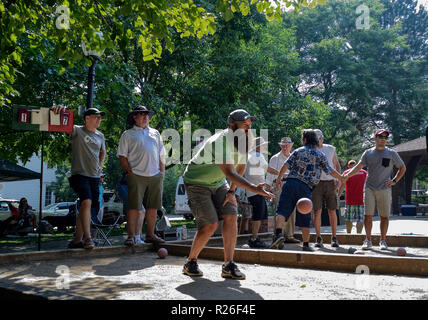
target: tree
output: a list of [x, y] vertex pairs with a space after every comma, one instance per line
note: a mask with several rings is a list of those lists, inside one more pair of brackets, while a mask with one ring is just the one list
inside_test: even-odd
[[[22, 65], [22, 52], [21, 43], [23, 39], [30, 41], [30, 46], [46, 56], [52, 48], [59, 63], [58, 70], [59, 76], [76, 64], [83, 61], [90, 63], [85, 57], [88, 53], [82, 52], [83, 40], [85, 47], [100, 52], [106, 48], [122, 50], [136, 41], [141, 48], [144, 61], [159, 60], [164, 48], [171, 52], [174, 50], [172, 35], [175, 31], [182, 37], [196, 37], [201, 38], [216, 31], [216, 17], [206, 7], [212, 10], [214, 6], [209, 2], [202, 1], [196, 3], [192, 0], [178, 0], [173, 2], [162, 0], [150, 2], [142, 1], [105, 0], [85, 1], [64, 1], [60, 4], [52, 0], [26, 1], [18, 1], [0, 0], [0, 72], [0, 106], [11, 103], [10, 98], [18, 94], [13, 85], [16, 77], [16, 67]], [[326, 0], [273, 0], [252, 0], [251, 5], [256, 4], [258, 12], [262, 12], [271, 20], [281, 18], [280, 2], [293, 5], [298, 9], [302, 6], [314, 6]], [[250, 11], [249, 1], [233, 0], [218, 0], [216, 9], [228, 21], [237, 13], [247, 15]]]

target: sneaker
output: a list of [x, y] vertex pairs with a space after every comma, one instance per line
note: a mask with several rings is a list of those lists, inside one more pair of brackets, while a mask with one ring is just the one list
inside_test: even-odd
[[95, 247], [93, 242], [92, 239], [86, 239], [84, 242], [84, 249], [86, 249], [90, 250], [94, 248]]
[[250, 238], [248, 242], [248, 243], [251, 248], [266, 248], [266, 244], [262, 241], [261, 241], [259, 237], [258, 237], [254, 240]]
[[135, 242], [134, 237], [128, 237], [125, 242], [124, 245], [130, 247], [134, 246], [135, 244]]
[[322, 238], [321, 237], [317, 237], [315, 245], [315, 247], [319, 248], [323, 248], [324, 247]]
[[285, 243], [300, 243], [300, 240], [293, 237], [288, 237], [285, 239]]
[[229, 261], [226, 265], [226, 263], [222, 265], [222, 272], [221, 276], [224, 278], [229, 278], [233, 279], [244, 280], [246, 275], [241, 272], [240, 271], [238, 267], [233, 261]]
[[336, 237], [332, 237], [331, 242], [331, 246], [334, 247], [338, 248], [339, 246], [339, 245], [338, 241]]
[[303, 251], [312, 252], [316, 250], [310, 246], [307, 246], [303, 245], [302, 248]]
[[142, 244], [146, 243], [140, 238], [142, 237], [135, 236], [134, 239], [135, 244]]
[[74, 242], [74, 240], [72, 240], [68, 243], [67, 248], [69, 249], [73, 249], [82, 248], [82, 249], [84, 248], [84, 244], [83, 241], [81, 241], [77, 243]]
[[372, 249], [372, 242], [370, 240], [366, 239], [365, 239], [362, 246], [362, 250], [368, 250]]
[[285, 241], [285, 239], [282, 233], [279, 234], [275, 236], [274, 237], [272, 243], [269, 247], [269, 249], [278, 249], [279, 245]]
[[380, 250], [387, 250], [388, 248], [388, 246], [385, 240], [381, 240], [379, 244]]
[[189, 276], [202, 276], [203, 274], [204, 273], [200, 270], [196, 259], [192, 259], [189, 261], [190, 260], [186, 260], [186, 262], [184, 265], [183, 269], [183, 273]]

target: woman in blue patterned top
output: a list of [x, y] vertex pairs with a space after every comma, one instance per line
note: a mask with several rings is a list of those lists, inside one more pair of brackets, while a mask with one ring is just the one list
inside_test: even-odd
[[[321, 170], [342, 181], [344, 177], [338, 172], [329, 166], [326, 156], [317, 148], [319, 142], [318, 141], [315, 131], [311, 129], [302, 130], [302, 142], [303, 146], [295, 150], [281, 168], [278, 177], [282, 177], [287, 169], [290, 171], [283, 186], [276, 214], [276, 228], [274, 238], [270, 248], [276, 249], [284, 241], [284, 237], [282, 233], [283, 226], [290, 216], [296, 206], [297, 201], [302, 198], [307, 198], [312, 199], [312, 189], [320, 182]], [[314, 249], [309, 246], [310, 226], [311, 218], [311, 214], [302, 214], [296, 209], [296, 226], [300, 227], [302, 231], [303, 243], [303, 251], [313, 251]], [[281, 182], [277, 179], [277, 184]]]

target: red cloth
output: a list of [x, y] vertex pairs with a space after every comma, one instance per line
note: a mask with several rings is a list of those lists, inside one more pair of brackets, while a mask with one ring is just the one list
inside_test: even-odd
[[[346, 205], [364, 205], [363, 197], [364, 191], [364, 187], [367, 174], [367, 171], [361, 169], [358, 173], [348, 179], [346, 183], [345, 202]], [[345, 175], [352, 169], [349, 169], [344, 172]]]

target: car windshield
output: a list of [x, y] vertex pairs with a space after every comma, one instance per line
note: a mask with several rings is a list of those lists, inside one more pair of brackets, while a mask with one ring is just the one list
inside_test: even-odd
[[45, 210], [49, 210], [55, 207], [57, 204], [51, 204], [49, 205], [44, 208]]

